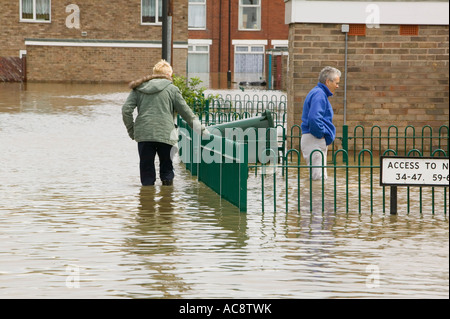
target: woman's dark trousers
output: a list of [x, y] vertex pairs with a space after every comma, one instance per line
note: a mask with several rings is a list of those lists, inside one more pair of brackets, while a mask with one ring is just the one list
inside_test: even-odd
[[138, 142], [138, 148], [140, 159], [140, 174], [141, 182], [143, 186], [154, 185], [156, 179], [155, 164], [155, 155], [158, 154], [160, 165], [160, 178], [164, 185], [171, 185], [173, 180], [174, 176], [173, 166], [171, 156], [172, 145], [167, 144], [158, 142]]

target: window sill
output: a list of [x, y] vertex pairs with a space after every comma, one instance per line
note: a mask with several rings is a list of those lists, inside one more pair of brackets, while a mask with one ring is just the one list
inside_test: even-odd
[[260, 29], [238, 29], [238, 31], [249, 31], [258, 32], [262, 30]]
[[20, 19], [19, 22], [24, 23], [51, 23], [51, 20], [47, 21], [48, 20], [34, 20], [24, 19]]
[[156, 23], [142, 23], [141, 21], [140, 25], [145, 26], [162, 26], [162, 22]]

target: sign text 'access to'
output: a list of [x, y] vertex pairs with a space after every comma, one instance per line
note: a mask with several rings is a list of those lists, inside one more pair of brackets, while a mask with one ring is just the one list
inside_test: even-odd
[[449, 186], [449, 158], [417, 157], [381, 156], [380, 185], [385, 186]]

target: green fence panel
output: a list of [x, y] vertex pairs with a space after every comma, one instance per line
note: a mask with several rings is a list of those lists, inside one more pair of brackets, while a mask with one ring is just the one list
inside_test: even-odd
[[221, 136], [212, 135], [208, 138], [199, 138], [187, 124], [184, 120], [178, 117], [178, 125], [180, 129], [180, 143], [184, 144], [179, 146], [180, 156], [187, 169], [202, 182], [209, 187], [223, 198], [239, 208], [241, 212], [246, 212], [247, 208], [247, 187], [248, 165], [248, 147], [246, 143], [233, 141]]
[[[209, 140], [202, 140], [202, 145], [201, 149], [202, 155], [202, 160], [199, 166], [198, 180], [205, 184], [217, 193], [220, 194], [222, 193], [222, 185], [221, 181], [222, 177], [222, 150], [223, 144], [221, 140], [220, 145], [220, 149], [208, 146]], [[212, 159], [211, 161], [204, 162], [206, 156]], [[218, 160], [214, 160], [214, 158], [218, 158]]]

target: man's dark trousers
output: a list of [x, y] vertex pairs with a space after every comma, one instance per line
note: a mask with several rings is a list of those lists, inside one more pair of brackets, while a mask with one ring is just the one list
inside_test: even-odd
[[140, 159], [140, 174], [141, 182], [143, 186], [154, 185], [156, 179], [155, 164], [155, 156], [157, 153], [160, 163], [160, 179], [163, 181], [167, 181], [171, 182], [174, 178], [173, 163], [172, 165], [171, 155], [172, 145], [167, 144], [158, 142], [138, 142], [138, 148]]

